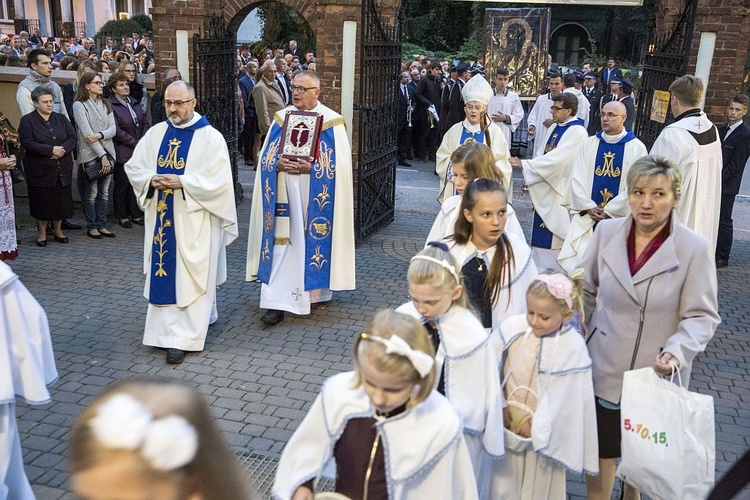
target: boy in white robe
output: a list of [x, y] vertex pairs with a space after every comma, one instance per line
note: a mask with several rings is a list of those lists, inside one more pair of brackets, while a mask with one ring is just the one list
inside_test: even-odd
[[556, 73], [549, 76], [548, 81], [549, 92], [538, 96], [531, 109], [527, 121], [529, 138], [534, 138], [533, 158], [544, 154], [544, 149], [547, 142], [548, 133], [554, 122], [550, 109], [552, 105], [552, 98], [562, 91], [562, 75]]
[[58, 379], [46, 313], [6, 263], [0, 262], [0, 500], [34, 500], [34, 495], [25, 472], [16, 417], [15, 398], [20, 398], [33, 405], [50, 403], [50, 395], [47, 388]]
[[721, 201], [722, 147], [717, 128], [699, 108], [704, 88], [702, 79], [691, 75], [686, 75], [677, 79], [670, 86], [671, 97], [670, 106], [676, 121], [664, 128], [653, 144], [650, 155], [665, 157], [675, 162], [682, 175], [682, 193], [677, 209], [681, 223], [710, 240], [712, 251], [716, 248]]
[[216, 286], [226, 281], [226, 260], [225, 247], [233, 242], [238, 234], [231, 168], [225, 138], [194, 110], [196, 103], [192, 87], [179, 80], [165, 90], [165, 104], [169, 120], [152, 127], [139, 142], [125, 168], [145, 218], [144, 269], [146, 280], [144, 295], [149, 301], [143, 344], [167, 349], [167, 362], [177, 364], [184, 360], [184, 351], [201, 351], [204, 347], [208, 326], [218, 319], [215, 301]]
[[497, 124], [505, 134], [506, 140], [510, 148], [512, 144], [512, 135], [518, 127], [524, 117], [524, 110], [518, 94], [507, 88], [509, 80], [509, 71], [504, 68], [498, 68], [496, 72], [495, 81], [496, 85], [495, 90], [495, 94], [490, 100], [488, 106], [488, 114], [496, 125]]

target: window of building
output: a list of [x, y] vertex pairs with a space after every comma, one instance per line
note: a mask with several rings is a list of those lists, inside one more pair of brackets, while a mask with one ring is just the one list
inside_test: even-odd
[[116, 0], [117, 13], [118, 19], [127, 19], [135, 15], [145, 14], [146, 10], [145, 6], [146, 0]]
[[15, 17], [15, 9], [14, 5], [13, 0], [0, 0], [0, 19], [13, 20]]

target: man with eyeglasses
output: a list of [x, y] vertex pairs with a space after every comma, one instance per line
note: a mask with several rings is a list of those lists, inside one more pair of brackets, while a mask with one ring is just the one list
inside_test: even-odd
[[196, 101], [194, 88], [180, 79], [169, 85], [164, 92], [164, 104], [168, 120], [151, 127], [137, 145], [131, 158], [124, 167], [145, 217], [144, 272], [147, 276], [144, 294], [149, 301], [143, 344], [167, 349], [166, 363], [179, 364], [184, 360], [185, 351], [203, 351], [208, 326], [217, 320], [216, 287], [226, 280], [226, 262], [225, 247], [235, 240], [238, 234], [231, 164], [225, 139], [206, 119], [195, 111]]
[[525, 161], [513, 156], [510, 160], [512, 166], [521, 169], [531, 197], [534, 209], [532, 227], [531, 244], [534, 254], [534, 259], [540, 272], [546, 270], [560, 270], [557, 260], [559, 252], [570, 228], [570, 220], [569, 211], [561, 205], [568, 194], [570, 186], [570, 173], [582, 145], [588, 136], [583, 120], [576, 117], [578, 109], [578, 100], [575, 95], [568, 93], [560, 93], [552, 97], [551, 111], [553, 119], [543, 151], [543, 155]]
[[[269, 310], [260, 318], [265, 325], [275, 325], [283, 320], [286, 312], [301, 315], [310, 315], [311, 304], [331, 300], [333, 290], [353, 290], [355, 286], [352, 160], [350, 146], [343, 117], [319, 102], [320, 80], [314, 72], [301, 71], [294, 77], [291, 87], [293, 105], [276, 113], [260, 154], [253, 195], [246, 272], [246, 281], [261, 281], [260, 306]], [[282, 136], [286, 112], [312, 112], [322, 116], [321, 132], [310, 158], [279, 156], [287, 144]], [[298, 131], [297, 139], [307, 138], [312, 130], [302, 128], [291, 133], [292, 141]]]
[[627, 115], [626, 106], [620, 102], [610, 102], [603, 107], [601, 114], [601, 131], [585, 140], [573, 165], [570, 180], [570, 192], [564, 203], [572, 213], [571, 226], [559, 254], [558, 263], [570, 274], [581, 265], [585, 250], [596, 226], [601, 220], [626, 216], [629, 212], [626, 181], [628, 172], [632, 164], [641, 157], [648, 154], [646, 146], [625, 126]]

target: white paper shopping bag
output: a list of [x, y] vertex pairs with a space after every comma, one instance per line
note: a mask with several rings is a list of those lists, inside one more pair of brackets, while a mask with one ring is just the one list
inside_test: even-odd
[[703, 500], [714, 485], [715, 465], [715, 438], [713, 397], [690, 392], [678, 385], [659, 377], [650, 366], [642, 369], [625, 372], [621, 404], [622, 457], [617, 470], [617, 476], [654, 499]]

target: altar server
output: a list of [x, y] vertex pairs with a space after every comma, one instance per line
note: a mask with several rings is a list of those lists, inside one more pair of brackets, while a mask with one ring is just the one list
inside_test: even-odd
[[506, 68], [499, 67], [496, 72], [495, 81], [496, 85], [495, 90], [495, 94], [490, 100], [488, 106], [488, 113], [493, 121], [498, 125], [505, 134], [506, 140], [510, 148], [512, 144], [512, 135], [518, 127], [524, 117], [524, 111], [518, 94], [512, 91], [507, 87], [509, 80], [509, 72]]

